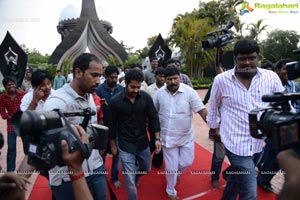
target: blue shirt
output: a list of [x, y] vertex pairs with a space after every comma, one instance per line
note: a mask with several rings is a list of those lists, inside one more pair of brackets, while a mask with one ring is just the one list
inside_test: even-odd
[[[120, 92], [124, 89], [122, 85], [118, 84], [117, 85], [115, 89], [113, 90], [108, 86], [106, 80], [105, 82], [98, 86], [97, 91], [96, 89], [96, 94], [101, 98], [105, 98], [107, 103], [109, 104], [112, 97], [116, 94]], [[110, 114], [108, 108], [108, 106], [104, 106], [103, 108], [102, 106], [103, 118], [103, 124], [107, 126], [109, 118], [110, 118]]]
[[55, 76], [53, 84], [53, 88], [56, 90], [62, 87], [66, 82], [66, 80], [64, 76], [59, 76], [61, 77]]
[[[283, 87], [285, 87], [285, 91], [289, 93], [298, 93], [300, 92], [300, 88], [299, 84], [293, 81], [289, 80], [288, 80], [285, 86]], [[300, 100], [292, 100], [291, 102], [293, 107], [294, 107], [297, 112], [300, 112]]]

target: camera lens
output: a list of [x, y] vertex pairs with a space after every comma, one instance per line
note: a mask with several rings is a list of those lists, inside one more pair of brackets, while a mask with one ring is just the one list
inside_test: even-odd
[[13, 127], [15, 131], [18, 136], [27, 135], [38, 136], [42, 135], [44, 130], [58, 128], [62, 127], [62, 122], [60, 116], [54, 111], [33, 111], [27, 110], [29, 111], [21, 112], [23, 111], [18, 111], [13, 117], [11, 121]]

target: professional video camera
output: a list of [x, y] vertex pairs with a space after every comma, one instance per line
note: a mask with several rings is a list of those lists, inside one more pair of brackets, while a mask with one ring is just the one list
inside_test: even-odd
[[[293, 80], [299, 78], [300, 76], [300, 62], [298, 61], [294, 61], [292, 62], [286, 63], [286, 65], [288, 77], [289, 80]], [[300, 53], [300, 49], [295, 50], [291, 51], [295, 54], [299, 54]]]
[[[89, 158], [92, 149], [102, 149], [106, 148], [108, 133], [108, 128], [105, 126], [94, 124], [88, 127], [88, 123], [92, 115], [96, 115], [94, 111], [89, 108], [85, 108], [87, 109], [71, 112], [66, 112], [62, 113], [60, 110], [46, 111], [24, 111], [26, 112], [19, 111], [14, 115], [11, 121], [15, 131], [18, 136], [29, 138], [28, 163], [29, 164], [38, 168], [36, 169], [48, 170], [57, 165], [59, 166], [63, 166], [61, 147], [61, 140], [66, 140], [68, 144], [70, 153], [79, 150], [84, 158]], [[89, 140], [89, 144], [83, 144], [80, 139], [75, 133], [66, 117], [72, 117], [74, 116], [83, 116], [84, 118], [81, 125], [87, 132]]]
[[215, 47], [219, 48], [224, 46], [232, 41], [233, 37], [231, 32], [228, 30], [235, 24], [231, 21], [229, 21], [227, 25], [223, 28], [212, 32], [207, 33], [208, 38], [209, 37], [214, 37], [211, 39], [207, 39], [209, 40], [202, 41], [202, 46], [204, 50], [208, 50], [213, 48]]
[[300, 99], [300, 93], [275, 93], [272, 95], [264, 95], [261, 99], [265, 102], [273, 102], [270, 107], [264, 108], [260, 108], [252, 110], [249, 115], [250, 129], [251, 136], [255, 138], [262, 139], [267, 137], [272, 138], [274, 144], [274, 148], [278, 151], [290, 148], [295, 148], [299, 149], [300, 145], [300, 113], [292, 113], [290, 106], [289, 101], [294, 100]]

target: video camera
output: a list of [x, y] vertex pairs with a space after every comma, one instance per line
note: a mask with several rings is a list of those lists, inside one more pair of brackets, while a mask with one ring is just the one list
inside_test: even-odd
[[[64, 166], [62, 159], [61, 140], [66, 140], [69, 148], [69, 152], [71, 153], [77, 150], [81, 152], [83, 158], [89, 158], [92, 149], [98, 149], [98, 150], [106, 148], [108, 133], [108, 128], [105, 126], [94, 124], [88, 126], [88, 123], [92, 115], [96, 115], [94, 111], [89, 108], [85, 108], [87, 109], [71, 112], [66, 112], [62, 113], [60, 110], [46, 111], [18, 111], [13, 117], [11, 121], [16, 134], [21, 137], [29, 137], [28, 160], [28, 164], [37, 167], [37, 169], [48, 170], [57, 165], [60, 166]], [[75, 133], [66, 117], [72, 117], [74, 116], [83, 116], [84, 118], [81, 125], [87, 132], [89, 140], [89, 144], [83, 144], [80, 139]]]
[[290, 106], [289, 101], [294, 100], [300, 99], [300, 93], [275, 93], [272, 95], [264, 95], [261, 99], [265, 102], [272, 102], [271, 106], [266, 108], [260, 108], [252, 110], [249, 115], [250, 129], [251, 136], [258, 139], [263, 139], [267, 137], [272, 138], [274, 145], [275, 150], [279, 151], [291, 148], [299, 149], [300, 145], [300, 113], [292, 113]]
[[[286, 65], [288, 77], [289, 80], [293, 80], [299, 78], [300, 76], [300, 62], [298, 61], [294, 61], [292, 62], [286, 63]], [[300, 54], [300, 49], [298, 49], [291, 51], [295, 54]]]
[[215, 47], [219, 48], [224, 46], [229, 43], [232, 42], [233, 37], [229, 30], [234, 24], [232, 21], [229, 21], [225, 27], [221, 29], [211, 32], [207, 33], [208, 38], [209, 37], [213, 37], [213, 38], [202, 41], [202, 46], [204, 50], [209, 50]]

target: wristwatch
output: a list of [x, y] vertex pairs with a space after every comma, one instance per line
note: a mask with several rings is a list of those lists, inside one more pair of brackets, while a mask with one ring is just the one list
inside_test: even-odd
[[155, 138], [155, 141], [160, 141], [160, 138]]

